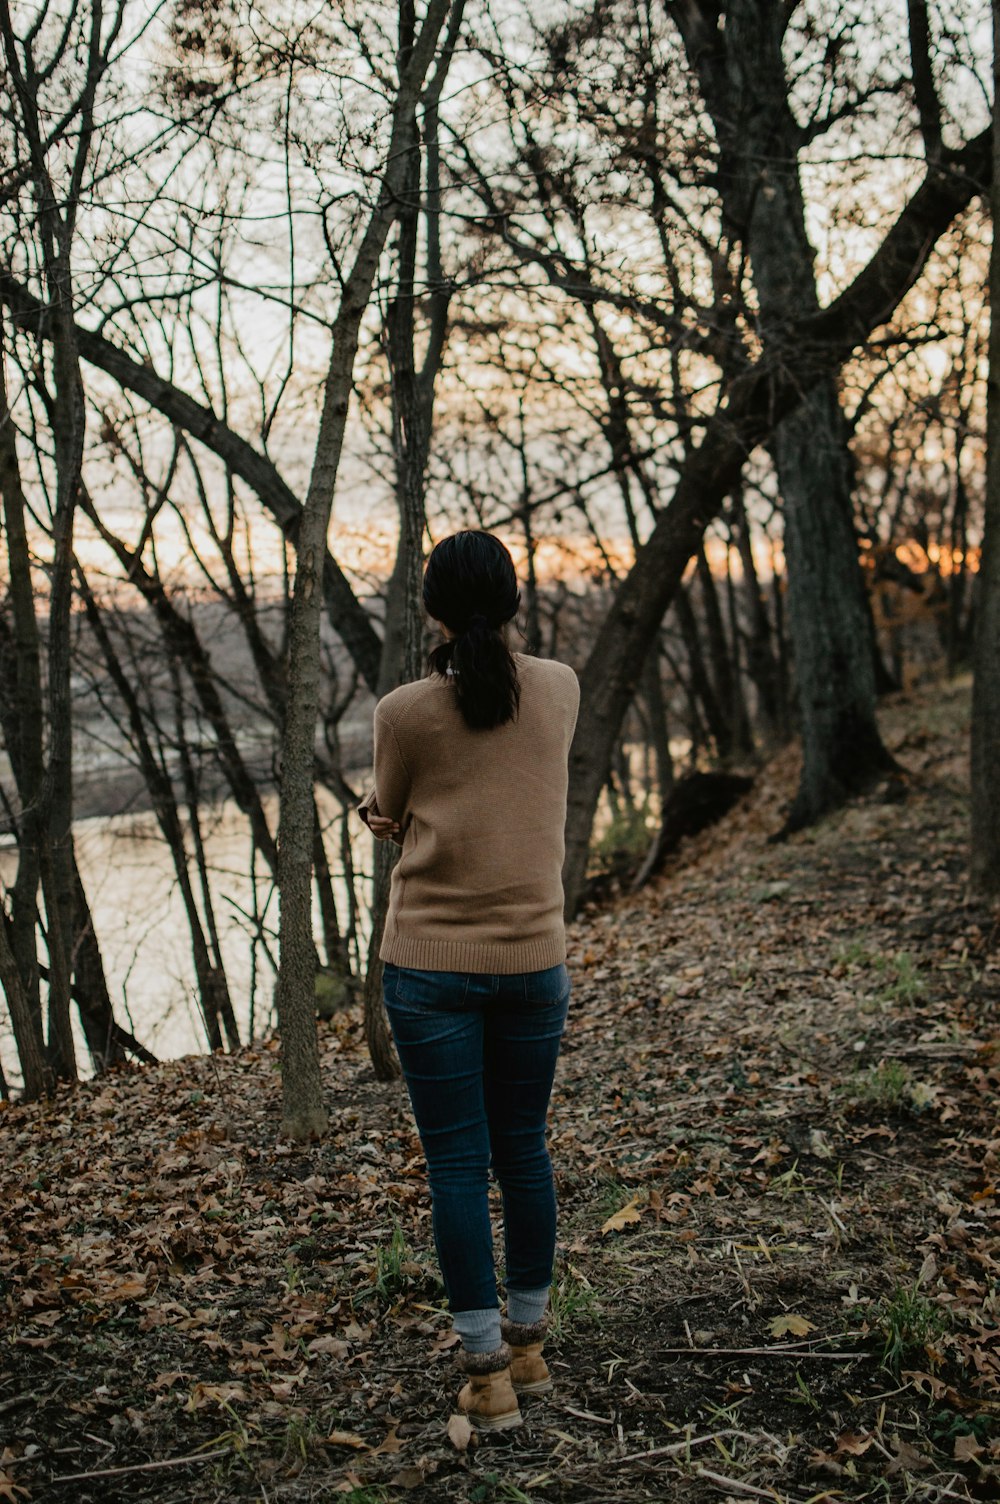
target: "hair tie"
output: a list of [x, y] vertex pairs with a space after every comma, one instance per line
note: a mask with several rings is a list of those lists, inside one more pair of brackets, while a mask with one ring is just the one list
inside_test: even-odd
[[472, 614], [468, 620], [466, 630], [476, 627], [480, 627], [489, 631], [491, 625], [487, 618], [481, 613], [477, 612]]

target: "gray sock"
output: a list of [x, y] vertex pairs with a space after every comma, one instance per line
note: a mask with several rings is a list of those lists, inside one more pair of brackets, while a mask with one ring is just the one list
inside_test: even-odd
[[533, 1290], [524, 1291], [507, 1288], [507, 1319], [516, 1324], [533, 1325], [542, 1319], [547, 1309], [550, 1291], [548, 1286]]
[[460, 1336], [464, 1350], [473, 1353], [487, 1353], [497, 1351], [501, 1345], [500, 1314], [498, 1307], [470, 1310], [453, 1313], [453, 1328]]

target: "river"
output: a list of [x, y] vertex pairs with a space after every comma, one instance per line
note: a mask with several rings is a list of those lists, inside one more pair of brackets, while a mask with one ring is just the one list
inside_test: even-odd
[[[79, 819], [73, 824], [77, 858], [93, 916], [116, 1017], [159, 1058], [173, 1058], [208, 1047], [197, 998], [188, 926], [169, 851], [150, 812]], [[231, 800], [202, 812], [216, 921], [231, 995], [242, 1038], [247, 1040], [251, 1024], [258, 1038], [273, 1024], [272, 1004], [277, 948], [278, 902], [271, 876], [259, 859], [255, 880], [250, 873], [251, 843], [246, 818]], [[351, 818], [352, 851], [359, 897], [366, 897], [371, 867], [371, 840], [360, 821]], [[12, 1088], [21, 1084], [8, 1016], [0, 1010], [0, 1059]], [[340, 850], [339, 807], [319, 790], [331, 861]], [[14, 880], [17, 858], [13, 846], [0, 846], [0, 879], [5, 887]], [[347, 911], [348, 890], [338, 860], [335, 867], [335, 895], [342, 924]], [[80, 1074], [90, 1074], [90, 1060], [74, 1011]], [[264, 799], [272, 829], [276, 828], [277, 798]], [[317, 913], [316, 934], [322, 933]]]

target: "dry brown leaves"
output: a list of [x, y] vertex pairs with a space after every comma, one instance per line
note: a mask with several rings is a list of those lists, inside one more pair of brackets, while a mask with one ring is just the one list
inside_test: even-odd
[[[889, 737], [911, 774], [905, 802], [862, 801], [780, 847], [766, 844], [790, 790], [793, 753], [780, 756], [725, 825], [696, 839], [657, 886], [577, 924], [570, 938], [575, 997], [551, 1118], [563, 1238], [554, 1299], [554, 1397], [525, 1403], [526, 1426], [474, 1447], [448, 1429], [459, 1377], [433, 1258], [421, 1154], [400, 1085], [372, 1082], [356, 1016], [320, 1026], [332, 1109], [330, 1139], [303, 1151], [279, 1143], [276, 1046], [116, 1073], [48, 1103], [0, 1111], [0, 1287], [6, 1327], [0, 1367], [0, 1499], [28, 1500], [239, 1498], [300, 1499], [339, 1491], [358, 1500], [498, 1500], [718, 1499], [729, 1479], [733, 1497], [806, 1498], [989, 1498], [1000, 1459], [1000, 1134], [998, 1128], [1000, 966], [994, 917], [968, 902], [964, 888], [966, 695], [961, 688], [889, 709]], [[88, 1485], [49, 1479], [124, 1468], [138, 1470]]]

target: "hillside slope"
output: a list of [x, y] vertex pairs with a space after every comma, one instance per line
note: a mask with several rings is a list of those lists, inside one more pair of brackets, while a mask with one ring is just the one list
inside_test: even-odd
[[997, 1201], [1000, 967], [995, 920], [965, 897], [967, 685], [888, 705], [884, 728], [908, 778], [781, 845], [767, 844], [794, 779], [794, 752], [782, 754], [731, 818], [685, 847], [667, 877], [571, 930], [575, 992], [551, 1122], [562, 1214], [552, 1345], [555, 1395], [525, 1404], [525, 1427], [459, 1451], [444, 1430], [456, 1387], [452, 1348], [434, 1269], [420, 1155], [401, 1085], [373, 1082], [354, 1014], [320, 1026], [333, 1119], [329, 1140], [305, 1151], [275, 1142], [279, 1103], [275, 1044], [112, 1075], [48, 1103], [0, 1113], [0, 1287], [7, 1321], [0, 1365], [0, 1497], [18, 1501], [308, 1499], [483, 1501], [987, 1499], [1000, 1496], [1000, 1249]]

